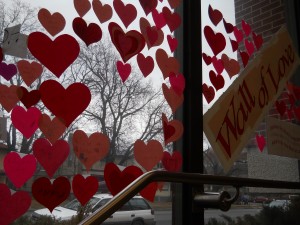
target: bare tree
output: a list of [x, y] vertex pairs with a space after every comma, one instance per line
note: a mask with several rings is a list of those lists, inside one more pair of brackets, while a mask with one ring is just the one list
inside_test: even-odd
[[155, 90], [152, 83], [146, 80], [133, 69], [129, 78], [123, 84], [116, 68], [116, 63], [119, 56], [115, 53], [114, 48], [108, 41], [103, 40], [89, 48], [82, 46], [80, 55], [77, 61], [72, 65], [70, 78], [84, 83], [91, 89], [93, 101], [88, 109], [84, 113], [85, 119], [90, 122], [90, 126], [96, 126], [101, 132], [109, 137], [111, 141], [109, 154], [106, 159], [107, 163], [115, 160], [115, 155], [122, 155], [123, 159], [120, 164], [125, 163], [127, 159], [131, 157], [134, 142], [137, 138], [146, 141], [152, 139], [162, 140], [161, 118], [162, 111], [166, 105], [160, 88]]

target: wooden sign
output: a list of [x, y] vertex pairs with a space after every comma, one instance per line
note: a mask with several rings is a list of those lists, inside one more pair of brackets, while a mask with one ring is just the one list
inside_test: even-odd
[[248, 142], [253, 132], [261, 121], [264, 115], [274, 103], [284, 88], [288, 80], [299, 65], [299, 58], [294, 48], [290, 37], [286, 27], [282, 27], [278, 32], [262, 50], [256, 58], [245, 69], [234, 82], [226, 91], [206, 113], [203, 119], [204, 127], [204, 131], [212, 147], [219, 159], [225, 171], [228, 171], [238, 157], [243, 148]]

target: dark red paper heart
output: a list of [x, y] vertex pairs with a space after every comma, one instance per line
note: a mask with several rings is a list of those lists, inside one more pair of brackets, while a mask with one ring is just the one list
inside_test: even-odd
[[234, 35], [238, 44], [239, 43], [243, 40], [243, 32], [236, 27], [234, 27], [234, 32], [233, 30], [234, 34]]
[[202, 53], [202, 55], [203, 59], [206, 64], [206, 65], [210, 65], [212, 62], [212, 57], [208, 56], [206, 53]]
[[256, 33], [252, 32], [252, 37], [257, 50], [259, 50], [261, 47], [263, 43], [263, 40], [262, 35], [256, 35]]
[[231, 23], [227, 23], [223, 17], [223, 22], [225, 29], [227, 33], [232, 33], [234, 29], [234, 27]]
[[142, 7], [146, 15], [147, 15], [155, 9], [156, 9], [157, 3], [158, 3], [157, 0], [139, 0], [140, 4]]
[[176, 49], [178, 45], [178, 42], [176, 38], [171, 36], [172, 35], [167, 35], [167, 39], [171, 52], [173, 53]]
[[152, 57], [150, 56], [145, 57], [142, 53], [139, 53], [137, 56], [137, 62], [140, 69], [144, 77], [146, 77], [153, 71], [154, 67], [154, 61]]
[[173, 172], [178, 172], [180, 169], [182, 165], [182, 160], [183, 160], [180, 152], [176, 151], [173, 152], [172, 155], [169, 153], [170, 152], [164, 151], [162, 159], [162, 163], [164, 168], [168, 171]]
[[0, 75], [8, 81], [15, 75], [17, 74], [17, 68], [15, 64], [6, 64], [5, 62], [1, 62], [0, 65]]
[[35, 105], [40, 101], [41, 95], [39, 90], [33, 90], [29, 92], [28, 91], [26, 88], [21, 86], [17, 90], [17, 95], [20, 100], [27, 109]]
[[129, 31], [130, 32], [124, 33], [124, 32], [119, 25], [113, 22], [112, 21], [109, 25], [109, 30], [111, 38], [112, 41], [115, 46], [120, 54], [124, 62], [126, 62], [132, 57], [141, 52], [145, 45], [145, 40], [142, 34], [137, 31], [133, 30]]
[[98, 181], [96, 177], [90, 176], [89, 176], [85, 178], [80, 174], [78, 174], [74, 176], [72, 182], [72, 189], [75, 196], [81, 204], [83, 207], [90, 200], [97, 191], [98, 189]]
[[247, 52], [239, 51], [240, 55], [242, 59], [243, 66], [246, 67], [248, 63], [249, 59], [249, 56]]
[[175, 12], [172, 12], [168, 7], [164, 7], [162, 10], [162, 12], [166, 21], [166, 23], [168, 26], [171, 32], [175, 31], [180, 25], [181, 23], [181, 18], [179, 14]]
[[[105, 165], [104, 172], [104, 177], [107, 187], [113, 196], [114, 195], [115, 195], [125, 188], [132, 182], [136, 179], [143, 174], [142, 170], [139, 168], [135, 166], [130, 166], [126, 167], [122, 172], [114, 163], [108, 163]], [[154, 199], [157, 188], [157, 184], [156, 183], [152, 183], [148, 185], [139, 193], [143, 196], [143, 197], [150, 201], [153, 201]]]
[[231, 45], [232, 47], [232, 51], [235, 52], [238, 48], [238, 44], [235, 40], [231, 40], [230, 38]]
[[0, 64], [3, 60], [3, 52], [1, 46], [0, 49]]
[[202, 86], [202, 91], [205, 98], [208, 104], [213, 100], [215, 96], [215, 92], [213, 87], [209, 86], [208, 85], [204, 83]]
[[9, 188], [4, 184], [0, 184], [0, 215], [1, 221], [0, 223], [3, 225], [7, 225], [13, 223], [13, 221], [25, 214], [30, 207], [31, 203], [31, 198], [29, 194], [30, 193], [28, 193], [24, 191], [18, 191], [13, 194], [11, 194], [11, 192]]
[[217, 59], [217, 57], [215, 56], [213, 57], [212, 58], [212, 63], [217, 73], [220, 74], [223, 72], [224, 68], [223, 61], [221, 59]]
[[32, 194], [35, 199], [40, 203], [50, 210], [51, 213], [55, 207], [56, 207], [66, 200], [69, 196], [71, 188], [69, 180], [65, 177], [60, 177], [56, 178], [52, 184], [49, 179], [45, 177], [41, 177], [35, 180], [32, 185]]
[[34, 32], [29, 35], [28, 40], [28, 48], [34, 57], [36, 58], [46, 67], [54, 74], [59, 78], [62, 74], [74, 61], [78, 57], [80, 49], [79, 45], [75, 38], [67, 34], [60, 35], [53, 41], [46, 35], [40, 32]]
[[54, 80], [47, 80], [42, 83], [40, 87], [41, 99], [45, 106], [56, 116], [61, 119], [64, 124], [68, 127], [86, 108], [89, 104], [91, 100], [91, 94], [89, 88], [82, 83], [74, 83], [70, 85], [66, 90], [61, 84]]
[[210, 4], [208, 10], [208, 14], [210, 18], [210, 19], [215, 26], [217, 26], [220, 21], [221, 21], [223, 17], [222, 13], [219, 10], [215, 9], [212, 8]]
[[130, 64], [126, 64], [125, 62], [125, 64], [121, 61], [117, 61], [116, 65], [120, 76], [123, 83], [126, 81], [129, 76], [131, 72], [131, 66]]
[[211, 82], [217, 91], [223, 88], [225, 83], [223, 76], [220, 74], [217, 75], [214, 71], [211, 70], [209, 73], [209, 77]]
[[60, 166], [61, 166], [68, 156], [70, 151], [69, 144], [64, 140], [60, 140], [56, 141], [52, 146], [48, 140], [43, 138], [39, 138], [34, 142], [32, 147], [34, 156], [35, 156], [38, 161], [42, 166], [45, 170], [49, 177], [52, 178], [55, 173]]
[[114, 8], [116, 12], [125, 26], [126, 28], [133, 22], [137, 15], [137, 11], [133, 4], [129, 4], [125, 5], [121, 0], [114, 0], [113, 2]]
[[283, 101], [278, 101], [278, 99], [275, 103], [275, 106], [277, 110], [281, 117], [284, 116], [285, 113], [287, 108], [286, 105], [287, 104]]
[[248, 53], [249, 57], [253, 54], [255, 49], [254, 48], [254, 44], [250, 41], [246, 39], [245, 38], [244, 43], [245, 47]]
[[74, 32], [84, 41], [87, 46], [91, 45], [89, 44], [95, 43], [101, 40], [102, 36], [102, 31], [100, 27], [96, 24], [94, 23], [90, 23], [88, 26], [87, 23], [80, 17], [78, 17], [74, 19], [72, 24]]
[[176, 75], [175, 73], [171, 73], [169, 77], [169, 79], [171, 86], [176, 93], [177, 93], [179, 97], [180, 96], [182, 95], [185, 88], [185, 79], [183, 75], [181, 74]]
[[221, 33], [214, 33], [214, 31], [209, 26], [205, 26], [204, 29], [204, 34], [208, 43], [212, 50], [215, 56], [216, 56], [222, 51], [223, 51], [226, 45], [226, 41], [224, 37]]

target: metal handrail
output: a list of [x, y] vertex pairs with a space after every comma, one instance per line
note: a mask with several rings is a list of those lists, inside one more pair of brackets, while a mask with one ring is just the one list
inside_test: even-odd
[[246, 178], [230, 177], [222, 176], [206, 175], [194, 173], [178, 173], [162, 171], [151, 171], [144, 174], [138, 178], [129, 185], [123, 190], [115, 196], [107, 203], [81, 222], [80, 225], [98, 225], [103, 222], [123, 205], [138, 193], [151, 182], [157, 182], [161, 181], [165, 182], [186, 183], [196, 185], [210, 184], [232, 186], [237, 188], [244, 187], [258, 187], [269, 188], [292, 189], [300, 189], [300, 182], [291, 182], [270, 180], [258, 179]]

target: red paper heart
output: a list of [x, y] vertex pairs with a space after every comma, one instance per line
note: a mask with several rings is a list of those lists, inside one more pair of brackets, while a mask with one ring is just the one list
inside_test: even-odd
[[220, 21], [221, 21], [223, 17], [222, 13], [219, 10], [215, 9], [212, 8], [210, 4], [208, 10], [208, 14], [210, 18], [210, 19], [215, 26], [217, 26]]
[[232, 51], [235, 52], [238, 48], [238, 44], [235, 40], [231, 40], [230, 38], [231, 45], [232, 47]]
[[180, 65], [176, 58], [174, 57], [169, 57], [167, 53], [162, 49], [158, 49], [156, 52], [156, 58], [157, 64], [161, 71], [163, 75], [164, 79], [166, 79], [172, 73], [178, 74], [179, 73]]
[[[126, 167], [122, 172], [114, 163], [108, 163], [105, 165], [104, 172], [104, 178], [108, 189], [111, 193], [112, 195], [116, 195], [136, 179], [143, 174], [142, 170], [139, 168], [135, 166], [130, 166]], [[157, 183], [151, 183], [145, 187], [140, 193], [143, 197], [150, 201], [153, 201], [154, 199], [157, 188]]]
[[63, 30], [65, 26], [66, 22], [64, 16], [57, 12], [51, 14], [47, 9], [43, 8], [39, 10], [38, 14], [38, 18], [43, 27], [53, 36], [54, 36]]
[[213, 57], [212, 58], [212, 63], [217, 73], [220, 74], [223, 72], [224, 68], [223, 61], [221, 59], [217, 59], [217, 57], [215, 56]]
[[88, 26], [87, 24], [82, 18], [78, 17], [73, 20], [73, 29], [76, 34], [84, 41], [87, 46], [88, 46], [101, 40], [102, 36], [102, 31], [100, 27], [96, 24], [94, 23], [90, 23]]
[[27, 89], [21, 86], [17, 90], [17, 95], [20, 100], [27, 109], [35, 105], [40, 101], [41, 95], [39, 90], [33, 90], [29, 92], [28, 91]]
[[125, 62], [125, 64], [121, 61], [117, 61], [116, 65], [120, 76], [123, 83], [126, 81], [129, 76], [131, 72], [131, 66], [130, 64], [126, 64]]
[[42, 83], [40, 87], [41, 99], [45, 106], [56, 116], [62, 120], [67, 127], [86, 109], [89, 104], [91, 100], [91, 94], [89, 89], [82, 83], [74, 83], [70, 85], [66, 90], [61, 84], [54, 80], [47, 80]]
[[14, 76], [17, 74], [17, 69], [16, 65], [12, 64], [6, 64], [5, 62], [1, 62], [0, 65], [0, 75], [8, 81]]
[[90, 0], [74, 0], [74, 6], [76, 10], [80, 17], [82, 17], [90, 10], [91, 6], [91, 5], [89, 1]]
[[218, 74], [215, 74], [215, 72], [211, 70], [209, 73], [209, 77], [211, 82], [217, 91], [223, 88], [225, 83], [223, 76], [220, 74], [216, 75]]
[[30, 194], [24, 191], [18, 191], [13, 194], [11, 194], [11, 192], [9, 188], [4, 184], [0, 184], [0, 212], [1, 224], [3, 225], [7, 225], [13, 223], [13, 221], [25, 214], [30, 207], [31, 203], [31, 199]]
[[215, 91], [214, 91], [213, 87], [209, 86], [208, 85], [204, 83], [202, 86], [202, 91], [205, 98], [208, 104], [213, 100], [215, 95]]
[[41, 177], [35, 180], [32, 185], [32, 194], [35, 199], [40, 203], [50, 210], [51, 213], [55, 207], [56, 207], [66, 200], [69, 196], [71, 188], [69, 181], [66, 177], [60, 177], [56, 178], [52, 184], [49, 179], [45, 177]]
[[81, 204], [83, 207], [90, 200], [97, 191], [98, 189], [98, 182], [97, 178], [93, 177], [94, 176], [89, 176], [85, 178], [80, 174], [78, 174], [74, 176], [72, 183], [72, 189], [75, 196]]
[[125, 5], [121, 0], [114, 0], [113, 2], [114, 8], [116, 12], [125, 26], [126, 28], [133, 22], [137, 15], [137, 11], [133, 4], [129, 4]]
[[15, 85], [8, 86], [1, 84], [0, 85], [0, 102], [3, 108], [8, 112], [10, 112], [16, 105], [19, 100], [18, 96], [17, 95], [17, 90], [19, 87]]
[[152, 57], [150, 56], [145, 57], [142, 53], [139, 53], [137, 56], [137, 62], [140, 69], [144, 77], [146, 77], [153, 71], [154, 67], [154, 61]]
[[67, 34], [61, 35], [59, 36], [53, 41], [46, 35], [40, 32], [34, 32], [29, 35], [28, 40], [28, 48], [34, 57], [36, 58], [46, 67], [54, 74], [59, 78], [64, 71], [70, 66], [77, 57], [79, 53], [80, 49], [78, 42], [71, 36]]
[[172, 35], [167, 35], [167, 39], [171, 52], [173, 53], [176, 49], [178, 45], [178, 42], [176, 38], [171, 36]]
[[182, 95], [185, 88], [185, 79], [183, 75], [181, 74], [176, 75], [175, 73], [171, 73], [169, 77], [169, 79], [171, 86], [175, 92], [176, 92], [178, 96]]
[[223, 22], [225, 29], [227, 33], [232, 33], [234, 29], [234, 27], [231, 23], [227, 23], [223, 17]]
[[58, 140], [65, 131], [66, 130], [66, 126], [64, 124], [60, 119], [56, 117], [52, 120], [51, 120], [49, 116], [43, 113], [39, 120], [39, 128], [47, 139], [53, 144]]
[[[170, 4], [171, 8], [175, 9], [177, 7], [181, 4], [181, 0], [168, 0], [169, 4]], [[161, 1], [162, 3], [162, 0]]]
[[180, 25], [181, 23], [181, 18], [179, 14], [175, 12], [172, 12], [168, 7], [164, 7], [162, 10], [162, 12], [166, 21], [166, 23], [168, 26], [171, 32], [175, 31]]
[[243, 65], [245, 68], [247, 65], [249, 60], [249, 56], [247, 52], [239, 51], [240, 55], [242, 59]]
[[168, 171], [172, 172], [176, 172], [180, 171], [181, 165], [182, 167], [182, 162], [183, 160], [180, 152], [176, 151], [174, 151], [172, 155], [169, 152], [165, 151], [164, 151], [162, 159], [162, 163], [164, 168]]
[[108, 4], [106, 4], [102, 5], [101, 1], [97, 0], [93, 0], [92, 3], [93, 9], [97, 17], [101, 23], [103, 23], [111, 19], [113, 13], [112, 10], [111, 6]]
[[136, 161], [147, 171], [149, 171], [153, 169], [155, 165], [159, 163], [162, 158], [163, 154], [163, 148], [160, 142], [156, 140], [151, 140], [146, 144], [141, 140], [137, 140], [134, 144], [134, 156]]
[[140, 18], [140, 29], [143, 36], [144, 37], [147, 44], [149, 50], [152, 47], [161, 45], [164, 39], [164, 35], [163, 31], [154, 26], [151, 26], [147, 19], [143, 18]]
[[234, 27], [234, 32], [233, 30], [234, 34], [234, 35], [238, 44], [239, 43], [243, 40], [243, 32], [236, 27]]
[[56, 141], [52, 146], [48, 140], [43, 138], [38, 138], [40, 139], [35, 140], [32, 147], [34, 155], [45, 170], [49, 177], [52, 178], [55, 173], [57, 170], [63, 163], [67, 158], [69, 154], [70, 150], [68, 142], [61, 140]]
[[12, 111], [11, 116], [12, 124], [28, 139], [34, 134], [38, 127], [38, 122], [41, 115], [41, 114], [40, 110], [34, 107], [29, 108], [27, 111], [20, 106], [15, 106], [13, 110]]
[[12, 183], [13, 183], [16, 188], [20, 188], [32, 177], [36, 170], [36, 167], [37, 163], [35, 157], [32, 155], [25, 155], [25, 156], [21, 158], [19, 154], [15, 152], [9, 152], [5, 157], [3, 161], [3, 168], [7, 176]]
[[172, 88], [171, 86], [169, 89], [165, 83], [163, 83], [162, 86], [164, 96], [171, 109], [174, 114], [178, 108], [182, 105], [184, 98], [183, 93], [182, 95], [178, 95]]
[[159, 13], [155, 8], [152, 12], [152, 17], [157, 28], [159, 29], [163, 28], [166, 24], [166, 20], [162, 12]]
[[250, 57], [254, 52], [254, 44], [246, 39], [245, 39], [244, 43], [249, 56]]
[[222, 51], [223, 51], [226, 45], [226, 41], [224, 37], [221, 33], [214, 33], [214, 31], [209, 26], [205, 26], [204, 29], [204, 34], [208, 43], [210, 46], [215, 56], [216, 56]]
[[33, 61], [31, 63], [25, 60], [21, 60], [17, 62], [17, 67], [20, 75], [27, 86], [30, 86], [36, 79], [40, 77], [43, 71], [43, 69], [42, 65], [38, 63]]
[[182, 135], [183, 133], [183, 126], [181, 122], [181, 121], [175, 119], [170, 121], [169, 121], [164, 113], [162, 113], [162, 120], [164, 136], [165, 144], [166, 145], [169, 143], [177, 141]]
[[263, 40], [262, 35], [256, 35], [256, 33], [252, 32], [252, 37], [254, 41], [254, 43], [256, 47], [256, 48], [258, 51], [261, 47], [263, 43]]
[[278, 101], [278, 99], [275, 103], [276, 108], [278, 112], [281, 116], [282, 117], [283, 117], [287, 109], [286, 104], [284, 101]]
[[242, 27], [246, 36], [246, 37], [250, 35], [248, 34], [250, 34], [252, 30], [250, 25], [243, 20], [242, 21]]
[[88, 137], [83, 131], [79, 130], [78, 130], [74, 133], [72, 142], [73, 144], [74, 152], [77, 157], [86, 168], [88, 172], [94, 164], [104, 158], [107, 154], [109, 150], [109, 148], [110, 142], [108, 137], [102, 133], [96, 132], [92, 134]]
[[210, 65], [212, 62], [212, 57], [208, 56], [206, 53], [202, 53], [202, 55], [203, 59], [206, 64], [206, 65]]
[[158, 3], [157, 0], [139, 0], [140, 4], [142, 7], [146, 15], [147, 15], [155, 9], [156, 9], [157, 3]]
[[223, 62], [224, 67], [230, 78], [234, 77], [233, 76], [238, 74], [240, 70], [240, 66], [237, 60], [233, 59], [230, 59], [226, 54], [222, 54], [222, 57], [221, 58]]
[[266, 142], [266, 141], [263, 135], [257, 135], [256, 133], [256, 140], [258, 147], [260, 151], [261, 152], [262, 152], [265, 146]]
[[130, 32], [124, 33], [124, 32], [119, 25], [113, 22], [112, 21], [109, 25], [109, 30], [112, 42], [113, 42], [124, 62], [126, 62], [132, 57], [141, 52], [145, 45], [145, 40], [142, 34], [137, 31], [133, 30], [129, 31]]

